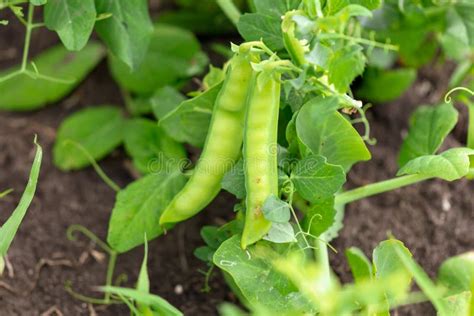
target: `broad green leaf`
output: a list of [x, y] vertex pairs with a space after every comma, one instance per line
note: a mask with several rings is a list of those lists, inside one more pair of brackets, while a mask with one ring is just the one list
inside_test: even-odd
[[271, 227], [266, 236], [263, 237], [264, 240], [270, 241], [274, 243], [288, 243], [295, 242], [297, 241], [294, 230], [291, 224], [292, 223], [287, 222], [283, 223], [273, 222], [275, 223], [272, 223]]
[[240, 34], [247, 41], [255, 41], [262, 40], [270, 48], [275, 51], [284, 49], [284, 45], [282, 37], [281, 24], [281, 18], [276, 16], [267, 15], [259, 13], [245, 13], [240, 18], [237, 27]]
[[[36, 148], [36, 154], [31, 169], [28, 182], [20, 200], [19, 204], [4, 224], [0, 228], [0, 265], [4, 265], [3, 258], [6, 255], [9, 248], [32, 201], [35, 193], [39, 175], [42, 159], [43, 152], [41, 147], [35, 140]], [[0, 267], [0, 276], [4, 268]]]
[[346, 180], [345, 174], [343, 168], [339, 165], [328, 164], [326, 158], [320, 155], [311, 155], [301, 160], [300, 160], [293, 170], [290, 177], [295, 186], [297, 192], [305, 199], [313, 203], [317, 203], [321, 199], [333, 196], [342, 186]]
[[[386, 278], [396, 274], [399, 279], [401, 286], [404, 290], [400, 292], [403, 293], [410, 288], [410, 285], [412, 281], [412, 275], [409, 269], [404, 264], [397, 251], [400, 251], [403, 255], [411, 260], [412, 255], [402, 242], [394, 239], [390, 239], [380, 243], [373, 251], [373, 261], [375, 278], [380, 279]], [[389, 300], [397, 298], [388, 296]]]
[[437, 155], [428, 155], [419, 157], [411, 160], [402, 167], [396, 175], [416, 174], [428, 177], [435, 177], [443, 179], [447, 181], [451, 181], [459, 179], [467, 175], [470, 167], [470, 156], [474, 155], [474, 149], [464, 148], [454, 148]]
[[165, 117], [169, 113], [178, 107], [182, 102], [186, 101], [186, 97], [181, 94], [176, 88], [169, 86], [165, 86], [165, 87], [158, 89], [153, 95], [150, 100], [153, 112], [155, 118], [159, 120]]
[[283, 16], [286, 12], [297, 9], [300, 3], [300, 0], [256, 0], [254, 1], [256, 12], [259, 13], [279, 17]]
[[124, 122], [120, 108], [109, 106], [98, 106], [81, 110], [73, 114], [64, 120], [59, 127], [55, 144], [53, 150], [53, 157], [55, 165], [62, 170], [71, 170], [80, 169], [91, 164], [91, 158], [94, 160], [99, 160], [103, 158], [122, 143]]
[[329, 61], [328, 68], [329, 78], [329, 82], [334, 85], [339, 92], [344, 93], [349, 89], [350, 85], [355, 78], [363, 73], [366, 60], [361, 47], [357, 45], [353, 45], [351, 46], [347, 46], [334, 52]]
[[124, 288], [113, 286], [107, 286], [103, 287], [99, 287], [102, 291], [131, 299], [138, 304], [141, 304], [152, 307], [150, 308], [159, 315], [168, 316], [181, 316], [184, 314], [178, 310], [167, 301], [161, 297], [153, 294], [145, 293], [141, 292], [141, 291], [129, 288]]
[[371, 155], [361, 137], [347, 119], [337, 112], [338, 102], [337, 98], [331, 97], [317, 97], [304, 104], [299, 113], [296, 120], [296, 128], [297, 134], [301, 142], [307, 146], [315, 155], [320, 155], [326, 157], [329, 164], [340, 165], [347, 171], [355, 162], [369, 160]]
[[425, 155], [432, 155], [439, 149], [447, 135], [451, 132], [458, 120], [458, 113], [452, 104], [444, 103], [437, 106], [422, 106], [417, 109], [410, 119], [410, 125], [409, 132], [402, 145], [399, 155], [399, 165], [402, 166], [412, 159]]
[[31, 4], [33, 4], [35, 6], [40, 6], [45, 4], [49, 1], [47, 0], [29, 0]]
[[119, 59], [113, 57], [109, 59], [109, 65], [113, 76], [121, 86], [130, 91], [141, 94], [151, 94], [158, 89], [167, 85], [174, 85], [178, 84], [182, 81], [202, 72], [207, 64], [207, 58], [201, 50], [199, 42], [191, 32], [172, 26], [156, 24], [152, 34], [150, 43], [143, 57], [143, 62], [138, 66], [132, 69]]
[[159, 124], [172, 138], [179, 142], [186, 142], [198, 147], [202, 147], [204, 144], [210, 122], [215, 101], [222, 85], [221, 83], [193, 98], [183, 102], [173, 110], [169, 112], [164, 116], [160, 117]]
[[445, 286], [449, 289], [451, 294], [459, 293], [465, 291], [470, 291], [474, 284], [474, 252], [469, 252], [448, 259], [442, 264], [438, 271], [438, 283], [439, 283]]
[[[453, 10], [455, 10], [459, 18], [462, 27], [456, 28], [451, 31], [454, 33], [458, 36], [463, 36], [462, 40], [467, 44], [474, 48], [474, 3], [466, 1], [465, 2], [457, 3], [453, 6]], [[450, 31], [448, 28], [448, 32]]]
[[183, 146], [172, 139], [160, 128], [156, 122], [146, 119], [139, 118], [128, 121], [125, 125], [124, 134], [124, 143], [126, 151], [133, 159], [134, 166], [143, 174], [160, 171], [171, 171], [179, 166], [186, 159], [186, 153]]
[[368, 280], [372, 279], [373, 273], [372, 269], [372, 265], [370, 261], [360, 249], [355, 247], [350, 248], [346, 249], [345, 254], [353, 276], [355, 282], [358, 283]]
[[210, 36], [222, 36], [235, 33], [235, 29], [232, 23], [220, 12], [205, 12], [198, 14], [192, 10], [187, 9], [185, 10], [168, 10], [160, 13], [155, 21], [161, 24], [172, 25], [186, 29], [197, 35]]
[[368, 68], [364, 73], [361, 86], [356, 90], [357, 97], [370, 102], [382, 103], [391, 101], [396, 99], [399, 97], [412, 85], [416, 78], [416, 70], [409, 68], [403, 68], [391, 70], [382, 70], [375, 68]]
[[96, 31], [108, 47], [112, 54], [122, 61], [132, 69], [136, 69], [144, 60], [153, 31], [153, 26], [148, 11], [147, 0], [95, 0], [96, 8], [98, 14], [110, 14], [113, 16], [96, 22]]
[[[329, 242], [339, 236], [339, 232], [341, 231], [344, 226], [343, 222], [344, 218], [345, 209], [345, 205], [339, 204], [334, 204], [335, 216], [334, 214], [333, 221], [330, 227], [324, 231], [324, 232], [320, 237], [323, 241]], [[328, 214], [325, 218], [323, 215], [323, 219], [329, 217], [331, 213], [332, 212], [326, 211], [329, 215]]]
[[[447, 316], [472, 316], [471, 308], [472, 292], [470, 291], [467, 291], [457, 294], [442, 298], [442, 300], [445, 306]], [[438, 313], [439, 316], [445, 316], [439, 313]]]
[[351, 3], [354, 4], [358, 4], [367, 8], [371, 10], [374, 10], [380, 7], [382, 3], [382, 0], [351, 0]]
[[[322, 198], [315, 203], [309, 206], [309, 207], [305, 212], [305, 216], [303, 220], [303, 226], [305, 231], [307, 231], [314, 236], [321, 236], [322, 234], [327, 232], [330, 228], [336, 224], [336, 220], [337, 212], [335, 208], [333, 195], [328, 197]], [[330, 241], [326, 238], [329, 236], [325, 234], [324, 241]]]
[[248, 313], [247, 313], [243, 311], [238, 307], [230, 303], [226, 303], [224, 302], [218, 306], [219, 315], [222, 316], [248, 316]]
[[219, 268], [228, 273], [244, 297], [252, 307], [261, 305], [276, 313], [284, 315], [291, 312], [298, 315], [308, 310], [307, 303], [302, 295], [288, 279], [274, 268], [272, 262], [276, 259], [288, 254], [290, 248], [285, 244], [274, 244], [263, 241], [251, 246], [246, 250], [242, 250], [240, 246], [240, 237], [236, 235], [224, 242], [215, 253], [213, 261]]
[[[1, 98], [0, 99], [0, 110], [8, 110], [21, 111], [37, 109], [51, 103], [58, 101], [70, 93], [87, 75], [99, 62], [104, 57], [104, 51], [101, 45], [97, 43], [90, 43], [79, 52], [72, 53], [68, 51], [61, 45], [56, 46], [47, 50], [32, 60], [36, 66], [40, 74], [62, 80], [61, 82], [48, 80], [43, 77], [35, 79], [23, 74], [7, 80], [0, 83]], [[18, 66], [0, 73], [0, 78], [18, 70]], [[28, 71], [34, 71], [33, 66], [28, 66]]]
[[57, 32], [62, 42], [67, 49], [76, 51], [80, 50], [86, 45], [94, 26], [96, 18], [96, 13], [94, 0], [49, 0], [44, 7], [44, 20], [46, 25], [49, 29]]
[[163, 211], [171, 200], [179, 191], [184, 186], [186, 179], [180, 172], [177, 171], [170, 173], [161, 172], [150, 174], [132, 183], [117, 194], [116, 200], [110, 220], [107, 241], [114, 249], [122, 253], [127, 251], [143, 243], [143, 237], [145, 233], [149, 241], [162, 234], [165, 228], [159, 225], [159, 219]]
[[272, 194], [272, 195], [268, 196], [264, 203], [262, 211], [264, 215], [265, 219], [274, 223], [288, 223], [291, 217], [290, 207], [288, 204]]
[[244, 164], [243, 159], [240, 159], [224, 176], [221, 183], [223, 189], [234, 195], [238, 199], [243, 199], [246, 195], [245, 181]]
[[404, 280], [407, 287], [410, 285], [412, 276], [406, 268], [395, 250], [396, 247], [401, 249], [405, 255], [411, 258], [412, 255], [408, 249], [401, 241], [393, 239], [389, 239], [381, 242], [374, 250], [373, 255], [372, 253], [374, 264], [374, 273], [376, 278], [383, 278], [395, 273], [403, 272]]
[[385, 245], [392, 248], [399, 260], [403, 265], [407, 271], [411, 274], [419, 287], [433, 304], [439, 314], [443, 316], [447, 315], [452, 316], [447, 312], [446, 303], [442, 299], [441, 292], [439, 288], [434, 284], [426, 273], [411, 256], [410, 252], [405, 248], [401, 242], [393, 239]]

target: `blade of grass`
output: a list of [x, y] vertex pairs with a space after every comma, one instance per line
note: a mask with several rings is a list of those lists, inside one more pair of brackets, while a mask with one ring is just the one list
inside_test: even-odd
[[36, 153], [29, 177], [28, 183], [17, 207], [9, 218], [0, 229], [0, 256], [5, 256], [20, 225], [31, 203], [35, 193], [43, 154], [41, 146], [36, 142], [36, 138], [35, 136]]

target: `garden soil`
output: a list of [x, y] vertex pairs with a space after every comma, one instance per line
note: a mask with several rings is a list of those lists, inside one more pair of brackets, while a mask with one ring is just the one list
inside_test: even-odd
[[[114, 203], [115, 192], [102, 182], [92, 168], [64, 174], [52, 165], [52, 150], [57, 128], [65, 117], [85, 107], [103, 104], [122, 104], [119, 90], [108, 74], [106, 62], [102, 62], [96, 70], [65, 100], [37, 111], [21, 113], [0, 112], [0, 191], [11, 187], [15, 191], [0, 201], [0, 223], [4, 221], [17, 204], [26, 183], [34, 152], [33, 140], [35, 133], [44, 149], [44, 156], [37, 193], [8, 255], [13, 270], [0, 279], [0, 315], [128, 315], [127, 308], [119, 305], [104, 306], [87, 304], [74, 298], [64, 290], [68, 282], [79, 293], [99, 297], [93, 286], [104, 285], [107, 262], [106, 253], [81, 235], [75, 243], [66, 237], [66, 229], [74, 223], [85, 226], [100, 238], [105, 239], [111, 210]], [[350, 273], [344, 257], [344, 249], [352, 246], [359, 247], [368, 255], [390, 232], [405, 243], [419, 263], [434, 277], [439, 266], [445, 258], [471, 250], [474, 246], [474, 183], [464, 180], [451, 183], [434, 180], [421, 185], [416, 185], [356, 202], [347, 207], [343, 230], [333, 244], [339, 253], [331, 253], [331, 261], [336, 272], [344, 281], [351, 281]], [[237, 302], [217, 271], [210, 278], [210, 293], [203, 292], [204, 277], [200, 270], [207, 270], [206, 265], [193, 257], [193, 250], [203, 244], [198, 231], [204, 225], [219, 225], [231, 217], [234, 200], [223, 192], [205, 211], [191, 220], [179, 225], [167, 234], [150, 243], [149, 267], [152, 292], [162, 296], [188, 315], [216, 315], [215, 306], [224, 301]], [[358, 164], [350, 174], [348, 187], [354, 187], [393, 177], [397, 170], [396, 158], [411, 113], [419, 104], [434, 104], [443, 98], [451, 68], [434, 63], [423, 68], [415, 85], [398, 101], [374, 107], [369, 114], [373, 135], [377, 140], [377, 145], [370, 148], [374, 158], [370, 162]], [[0, 70], [19, 62], [24, 32], [19, 26], [0, 28]], [[107, 174], [122, 187], [134, 179], [131, 164], [121, 148], [100, 163]], [[136, 280], [143, 254], [141, 247], [119, 257], [115, 276], [124, 274], [128, 277], [124, 284], [132, 287]], [[43, 30], [35, 33], [32, 49], [33, 55], [55, 43], [56, 39], [52, 33]], [[426, 303], [396, 310], [396, 315], [435, 315], [434, 310]], [[465, 137], [465, 119], [461, 119], [460, 124], [446, 142], [445, 147], [461, 145]]]

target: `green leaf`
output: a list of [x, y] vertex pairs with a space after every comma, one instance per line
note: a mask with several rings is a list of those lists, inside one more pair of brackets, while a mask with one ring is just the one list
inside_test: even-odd
[[329, 77], [329, 83], [333, 84], [339, 92], [344, 93], [349, 89], [350, 85], [355, 78], [363, 73], [366, 60], [361, 47], [357, 45], [353, 45], [351, 46], [347, 46], [334, 52], [329, 61], [328, 69]]
[[107, 286], [99, 288], [104, 292], [121, 296], [126, 297], [131, 299], [140, 305], [150, 306], [158, 315], [175, 316], [181, 316], [184, 314], [181, 312], [164, 299], [159, 296], [152, 294], [142, 292], [138, 290], [128, 288], [124, 288], [113, 286]]
[[357, 97], [371, 102], [382, 103], [394, 100], [400, 97], [414, 82], [417, 74], [415, 69], [407, 68], [403, 68], [391, 70], [382, 70], [371, 67], [364, 72], [362, 83], [356, 92]]
[[300, 141], [304, 144], [316, 155], [320, 155], [326, 157], [329, 164], [340, 165], [347, 171], [355, 162], [369, 160], [371, 156], [363, 140], [348, 120], [343, 117], [337, 110], [338, 104], [338, 100], [334, 97], [317, 97], [304, 104], [299, 113], [296, 120], [296, 130]]
[[[447, 316], [472, 316], [471, 308], [472, 292], [470, 291], [466, 291], [461, 293], [443, 298], [442, 300], [446, 310]], [[439, 313], [437, 314], [441, 316], [445, 316]]]
[[295, 242], [297, 241], [293, 227], [289, 222], [284, 223], [280, 223], [274, 222], [276, 223], [272, 223], [271, 227], [266, 236], [263, 237], [264, 240], [270, 241], [274, 243], [290, 243]]
[[256, 12], [259, 13], [279, 17], [283, 16], [286, 12], [297, 9], [301, 1], [297, 0], [256, 0], [254, 1]]
[[274, 223], [288, 223], [291, 217], [290, 208], [288, 204], [277, 197], [275, 195], [271, 194], [265, 201], [262, 209], [265, 219]]
[[36, 6], [40, 6], [45, 4], [49, 1], [47, 0], [29, 0], [32, 5]]
[[[51, 81], [43, 77], [34, 79], [29, 76], [22, 74], [0, 83], [1, 98], [0, 99], [0, 110], [8, 110], [23, 111], [36, 109], [42, 107], [48, 103], [52, 103], [61, 99], [70, 93], [87, 75], [99, 62], [103, 58], [104, 54], [102, 46], [96, 43], [89, 43], [86, 47], [79, 52], [73, 53], [66, 50], [62, 44], [49, 49], [33, 59], [33, 61], [41, 75], [53, 77], [57, 79], [66, 80], [65, 82]], [[18, 66], [0, 73], [0, 78], [12, 73], [14, 71], [18, 70]], [[34, 71], [33, 66], [28, 66], [28, 70]]]
[[319, 200], [314, 204], [309, 207], [305, 213], [305, 216], [303, 222], [303, 226], [305, 227], [305, 231], [309, 231], [313, 236], [321, 236], [324, 232], [324, 240], [328, 241], [333, 238], [325, 234], [332, 226], [336, 224], [337, 211], [336, 211], [334, 203], [334, 197], [330, 196], [331, 197], [326, 197]]
[[44, 7], [44, 22], [49, 29], [57, 32], [62, 42], [68, 50], [81, 50], [86, 44], [92, 32], [95, 23], [96, 15], [94, 0], [49, 0]]
[[180, 172], [176, 171], [172, 173], [161, 172], [150, 174], [132, 183], [117, 194], [116, 200], [110, 220], [107, 241], [114, 249], [122, 253], [142, 244], [143, 240], [142, 236], [146, 233], [148, 240], [152, 240], [163, 233], [165, 228], [159, 225], [159, 219], [166, 206], [185, 184], [186, 179]]
[[289, 249], [287, 244], [272, 244], [264, 241], [251, 246], [244, 250], [240, 247], [240, 237], [236, 235], [224, 242], [215, 253], [213, 261], [219, 268], [228, 273], [246, 300], [253, 306], [257, 306], [261, 305], [269, 310], [282, 315], [293, 312], [293, 315], [298, 315], [308, 310], [307, 302], [302, 295], [288, 279], [274, 268], [272, 262], [276, 259], [288, 253]]
[[195, 257], [196, 257], [200, 260], [207, 263], [210, 262], [212, 263], [212, 259], [215, 252], [216, 251], [207, 246], [202, 246], [197, 248], [196, 248], [193, 253]]
[[453, 7], [459, 18], [461, 24], [459, 27], [452, 29], [448, 29], [448, 33], [450, 30], [453, 35], [455, 34], [458, 37], [462, 36], [462, 41], [474, 48], [474, 4], [466, 2], [464, 3], [456, 3]]
[[444, 103], [437, 106], [422, 106], [417, 109], [410, 119], [410, 125], [409, 132], [402, 145], [399, 156], [399, 165], [403, 167], [408, 161], [421, 156], [434, 154], [439, 149], [447, 135], [451, 132], [458, 120], [458, 111], [450, 104]]
[[[400, 258], [397, 251], [400, 251], [403, 255], [411, 260], [412, 255], [402, 242], [394, 239], [390, 239], [380, 243], [373, 251], [374, 274], [377, 279], [383, 279], [395, 275], [399, 278], [400, 284], [403, 289], [402, 293], [409, 289], [412, 281], [412, 275], [411, 273]], [[389, 297], [389, 299], [397, 299], [393, 297]]]
[[143, 174], [160, 171], [170, 171], [177, 168], [186, 159], [186, 153], [183, 146], [172, 139], [158, 126], [156, 122], [147, 119], [137, 118], [127, 122], [124, 131], [124, 143], [126, 151], [133, 159], [134, 166]]
[[144, 60], [153, 31], [153, 26], [148, 11], [147, 0], [95, 0], [96, 8], [98, 14], [113, 14], [110, 18], [97, 21], [96, 26], [96, 31], [109, 48], [113, 55], [122, 61], [132, 69], [136, 69]]
[[208, 62], [207, 58], [201, 50], [199, 42], [191, 32], [173, 26], [163, 25], [156, 25], [152, 33], [150, 43], [142, 58], [144, 62], [131, 69], [121, 59], [113, 57], [109, 59], [109, 64], [111, 72], [114, 78], [121, 86], [130, 91], [141, 94], [151, 94], [158, 89], [167, 85], [175, 85], [203, 71]]
[[266, 15], [258, 13], [246, 13], [241, 16], [237, 25], [238, 30], [242, 37], [247, 41], [255, 41], [262, 40], [271, 49], [276, 51], [284, 49], [284, 45], [282, 37], [281, 24], [281, 17]]
[[[31, 203], [35, 193], [41, 166], [43, 152], [41, 146], [37, 143], [35, 138], [36, 150], [36, 154], [31, 169], [28, 182], [18, 205], [6, 222], [0, 228], [0, 252], [1, 264], [3, 264], [3, 258], [7, 253], [8, 250]], [[0, 275], [4, 268], [0, 267]]]
[[370, 261], [360, 249], [355, 247], [350, 248], [346, 249], [345, 254], [353, 276], [356, 283], [359, 283], [368, 280], [372, 279], [373, 273], [372, 269], [372, 265]]
[[[83, 109], [73, 114], [64, 120], [59, 127], [55, 144], [53, 150], [53, 154], [54, 164], [62, 170], [71, 170], [80, 169], [91, 164], [91, 158], [95, 160], [99, 160], [103, 158], [122, 143], [124, 122], [120, 108], [109, 106], [99, 106]], [[81, 148], [78, 148], [77, 143]]]
[[243, 159], [239, 159], [239, 161], [225, 174], [221, 183], [223, 189], [234, 195], [238, 199], [243, 199], [246, 195], [245, 181], [244, 164]]
[[297, 192], [305, 199], [313, 203], [317, 203], [320, 199], [333, 196], [342, 186], [346, 180], [345, 174], [343, 168], [339, 165], [328, 164], [326, 158], [320, 155], [311, 155], [301, 160], [300, 160], [293, 170], [290, 177], [295, 186]]
[[163, 116], [160, 116], [159, 125], [173, 138], [179, 142], [186, 142], [198, 147], [202, 147], [204, 144], [210, 122], [214, 104], [222, 84], [219, 84], [191, 99], [184, 101], [177, 107]]
[[396, 240], [392, 239], [390, 243], [385, 245], [390, 246], [397, 256], [399, 260], [408, 271], [412, 275], [420, 289], [422, 290], [435, 307], [438, 313], [443, 316], [448, 315], [447, 310], [446, 303], [442, 299], [441, 293], [440, 289], [435, 286], [426, 273], [416, 262], [411, 256], [410, 252], [404, 247], [402, 243]]
[[169, 86], [165, 86], [165, 87], [158, 89], [153, 95], [150, 100], [153, 113], [156, 119], [159, 120], [165, 117], [169, 113], [176, 109], [182, 102], [186, 101], [186, 97], [179, 92], [176, 88]]
[[464, 148], [454, 148], [437, 155], [428, 155], [419, 157], [411, 160], [402, 167], [396, 175], [415, 174], [431, 177], [435, 177], [443, 179], [447, 181], [451, 181], [459, 179], [467, 175], [470, 167], [470, 156], [474, 155], [474, 149]]
[[351, 0], [351, 3], [361, 5], [371, 10], [374, 10], [380, 7], [382, 3], [382, 0]]
[[474, 284], [474, 252], [469, 252], [448, 259], [444, 262], [439, 269], [438, 274], [438, 283], [439, 283], [445, 286], [449, 289], [451, 294], [455, 294], [471, 290]]

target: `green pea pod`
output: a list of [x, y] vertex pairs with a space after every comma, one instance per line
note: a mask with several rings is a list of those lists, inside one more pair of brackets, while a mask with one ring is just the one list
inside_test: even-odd
[[268, 75], [268, 79], [261, 85], [257, 84], [257, 80], [253, 81], [256, 83], [249, 97], [247, 109], [244, 143], [244, 164], [246, 179], [246, 215], [244, 228], [241, 243], [243, 249], [261, 239], [269, 230], [272, 223], [265, 219], [262, 211], [264, 202], [270, 194], [278, 195], [277, 143], [277, 137], [278, 121], [280, 98], [280, 75], [276, 74], [273, 76], [263, 73], [259, 75]]
[[230, 62], [227, 75], [222, 88], [216, 100], [208, 133], [202, 154], [191, 177], [184, 187], [174, 198], [164, 211], [160, 219], [160, 224], [175, 223], [188, 219], [203, 209], [213, 200], [220, 190], [222, 178], [227, 171], [231, 169], [240, 156], [241, 152], [247, 93], [253, 72], [250, 62], [252, 57], [251, 53], [241, 53], [235, 55]]

